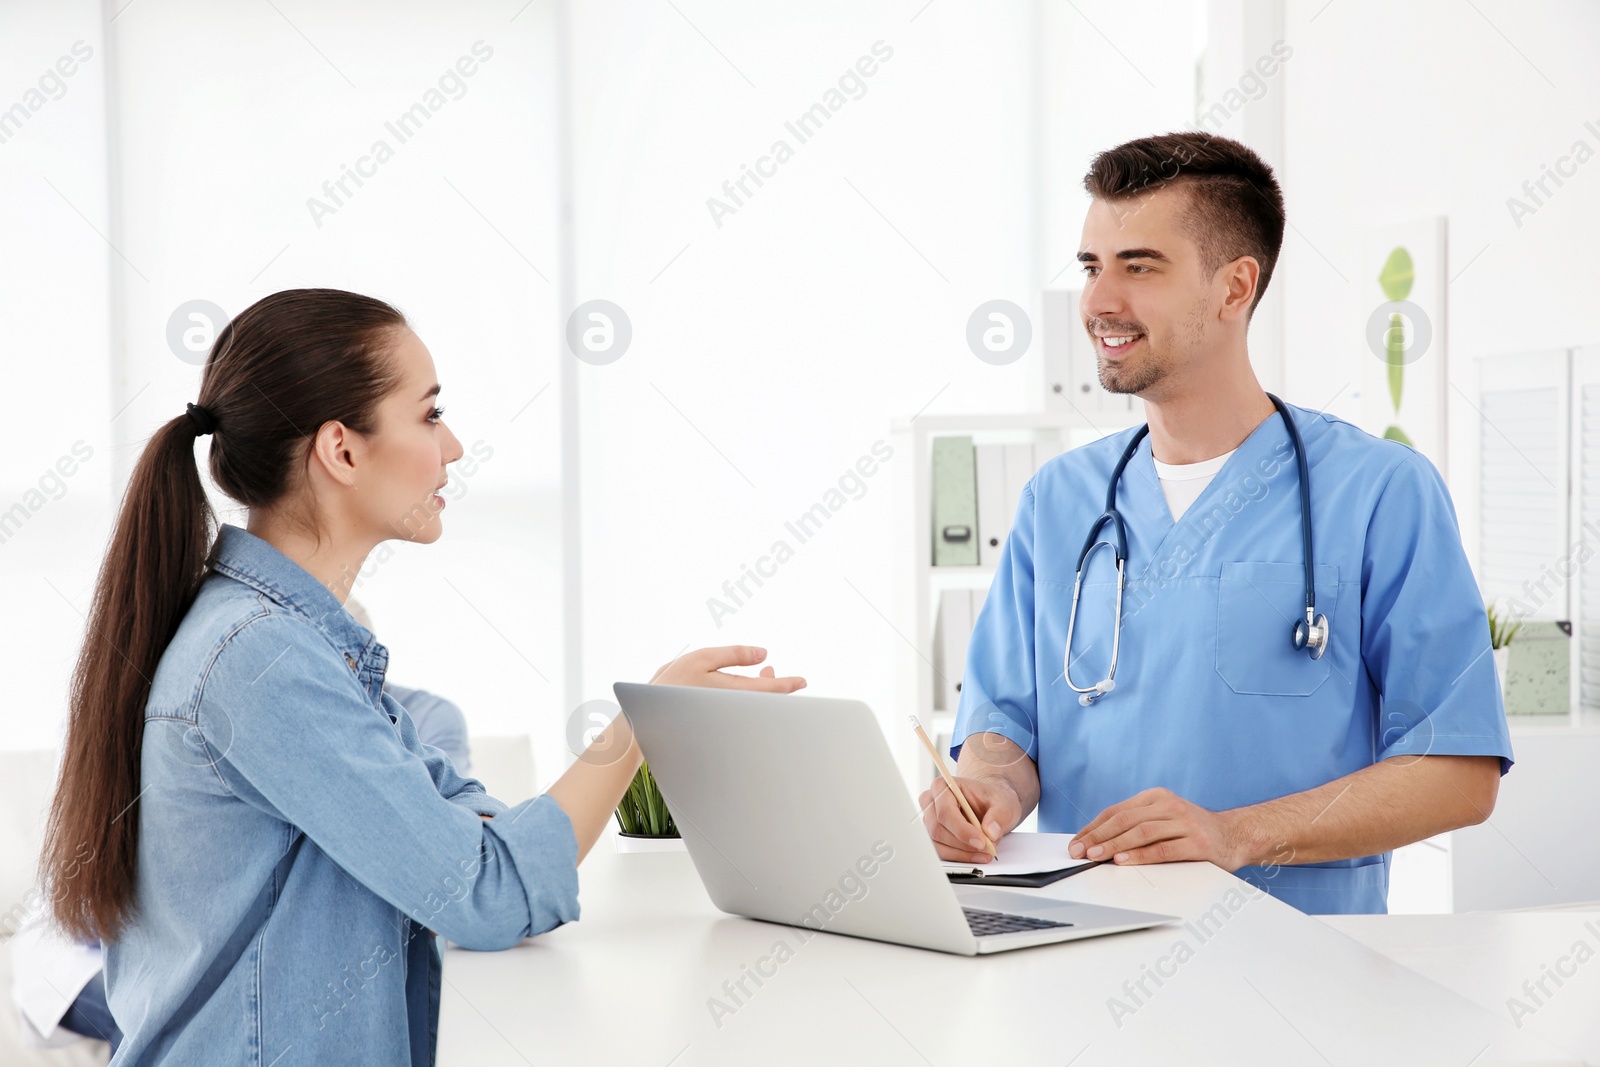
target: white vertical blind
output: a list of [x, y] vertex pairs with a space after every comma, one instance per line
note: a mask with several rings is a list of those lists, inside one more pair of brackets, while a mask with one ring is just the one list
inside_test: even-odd
[[1555, 383], [1539, 388], [1497, 389], [1486, 387], [1480, 398], [1480, 546], [1479, 579], [1486, 599], [1527, 618], [1551, 620], [1568, 618], [1567, 583], [1552, 568], [1563, 554], [1567, 523], [1565, 385]]
[[1583, 709], [1600, 708], [1600, 348], [1574, 352], [1574, 388], [1577, 394], [1575, 417], [1576, 445], [1574, 450], [1577, 528], [1573, 532], [1571, 544], [1576, 553], [1573, 564], [1578, 567], [1576, 618], [1577, 663], [1579, 700]]

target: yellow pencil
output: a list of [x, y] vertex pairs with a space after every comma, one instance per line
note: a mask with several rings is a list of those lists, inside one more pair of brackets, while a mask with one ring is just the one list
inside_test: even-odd
[[909, 715], [908, 719], [932, 758], [939, 773], [950, 790], [967, 818], [978, 831], [988, 851], [997, 858], [997, 847], [989, 838], [983, 827], [956, 780], [949, 771], [941, 754], [928, 736], [915, 715]]

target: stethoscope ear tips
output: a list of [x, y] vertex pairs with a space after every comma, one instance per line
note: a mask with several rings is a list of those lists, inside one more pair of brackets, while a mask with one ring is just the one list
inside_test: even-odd
[[1096, 683], [1091, 690], [1080, 695], [1078, 702], [1083, 706], [1090, 706], [1096, 698], [1110, 692], [1115, 689], [1117, 683], [1112, 679], [1108, 678]]

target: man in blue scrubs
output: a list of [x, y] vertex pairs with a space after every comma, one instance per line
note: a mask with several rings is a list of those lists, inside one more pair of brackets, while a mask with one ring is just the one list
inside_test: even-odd
[[[1138, 139], [1099, 155], [1084, 182], [1092, 197], [1078, 256], [1085, 275], [1080, 317], [1094, 342], [1102, 386], [1143, 399], [1149, 428], [1118, 482], [1117, 505], [1127, 523], [1126, 587], [1115, 688], [1083, 707], [1063, 672], [1077, 558], [1132, 429], [1052, 459], [1029, 481], [970, 643], [952, 749], [963, 790], [994, 840], [1038, 806], [1040, 830], [1076, 833], [1072, 854], [1124, 864], [1208, 860], [1307, 913], [1385, 912], [1392, 849], [1488, 817], [1512, 756], [1481, 597], [1463, 551], [1450, 494], [1425, 456], [1320, 412], [1287, 405], [1304, 442], [1309, 472], [1316, 608], [1330, 623], [1327, 651], [1318, 659], [1292, 644], [1294, 625], [1306, 612], [1300, 490], [1294, 449], [1281, 414], [1253, 376], [1245, 332], [1277, 261], [1285, 225], [1282, 194], [1270, 168], [1244, 145], [1200, 132]], [[1086, 564], [1071, 654], [1072, 680], [1082, 688], [1107, 677], [1112, 651], [1117, 575], [1110, 550], [1097, 549]], [[987, 854], [942, 780], [922, 795], [925, 823], [943, 859], [983, 863]]]

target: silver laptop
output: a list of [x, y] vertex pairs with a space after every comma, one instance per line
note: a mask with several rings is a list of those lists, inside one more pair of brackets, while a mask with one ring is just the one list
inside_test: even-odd
[[863, 702], [732, 690], [617, 683], [614, 693], [630, 721], [708, 893], [717, 907], [733, 915], [969, 956], [1134, 930], [1176, 921], [1176, 917], [1059, 900], [1021, 891], [950, 884], [871, 710]]

